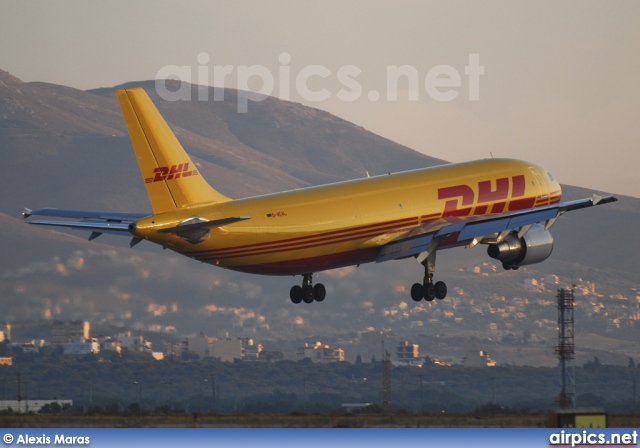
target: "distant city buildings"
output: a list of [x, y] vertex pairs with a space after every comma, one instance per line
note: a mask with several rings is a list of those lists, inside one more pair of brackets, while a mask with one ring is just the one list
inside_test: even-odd
[[54, 346], [63, 346], [74, 340], [79, 339], [89, 340], [90, 336], [90, 322], [83, 320], [75, 320], [71, 321], [52, 321], [50, 345]]
[[242, 338], [242, 359], [245, 361], [261, 361], [261, 355], [263, 351], [263, 347], [262, 344], [255, 344], [253, 338]]
[[195, 336], [185, 338], [182, 344], [182, 352], [187, 356], [197, 356], [200, 358], [216, 358], [224, 362], [232, 362], [237, 359], [247, 361], [272, 361], [279, 358], [278, 352], [269, 352], [262, 355], [263, 347], [261, 344], [255, 344], [253, 338], [228, 338], [220, 339], [212, 337], [208, 337], [202, 333]]
[[470, 352], [463, 360], [463, 366], [468, 367], [493, 367], [497, 365], [496, 361], [492, 359], [488, 356], [487, 352], [480, 350], [481, 351]]
[[135, 335], [130, 331], [125, 331], [127, 332], [117, 333], [116, 338], [120, 343], [121, 349], [139, 353], [145, 353], [152, 354], [152, 345], [150, 341], [145, 340], [143, 336], [139, 335]]
[[[513, 283], [513, 291], [475, 290], [464, 285], [452, 289], [448, 299], [437, 304], [424, 302], [412, 304], [408, 300], [377, 308], [371, 324], [357, 331], [329, 334], [330, 341], [302, 344], [294, 340], [278, 342], [281, 346], [264, 348], [258, 339], [264, 333], [252, 332], [255, 338], [233, 338], [225, 328], [215, 327], [214, 338], [202, 333], [179, 339], [168, 333], [152, 332], [154, 343], [159, 340], [161, 349], [152, 345], [141, 332], [149, 326], [139, 324], [136, 331], [123, 331], [104, 336], [92, 336], [90, 322], [81, 320], [14, 323], [13, 332], [19, 338], [26, 333], [32, 338], [44, 336], [46, 340], [11, 340], [11, 323], [0, 323], [0, 342], [4, 351], [0, 355], [9, 356], [21, 353], [36, 353], [44, 347], [58, 347], [65, 355], [145, 353], [159, 360], [172, 355], [188, 359], [215, 358], [222, 361], [271, 362], [308, 359], [314, 362], [333, 362], [346, 360], [345, 349], [349, 352], [349, 361], [355, 361], [358, 353], [360, 362], [379, 358], [379, 339], [386, 339], [396, 365], [422, 365], [427, 352], [430, 363], [463, 364], [467, 366], [489, 366], [496, 362], [484, 352], [467, 353], [480, 343], [485, 347], [500, 345], [499, 356], [500, 363], [519, 363], [525, 356], [520, 354], [523, 346], [541, 351], [557, 331], [556, 304], [553, 299], [556, 289], [570, 281], [576, 297], [576, 318], [589, 323], [590, 330], [597, 334], [612, 333], [634, 336], [640, 326], [640, 288], [630, 288], [621, 292], [612, 290], [598, 279], [566, 278], [553, 274], [541, 274], [523, 269], [521, 279]], [[495, 274], [496, 265], [488, 261], [467, 269], [472, 275]], [[434, 335], [445, 340], [454, 335], [462, 341], [448, 350], [443, 342], [431, 339]]]
[[419, 346], [416, 344], [412, 344], [407, 341], [402, 341], [396, 348], [396, 356], [398, 364], [411, 365], [421, 365], [423, 361], [423, 358], [420, 358], [419, 351]]
[[[77, 355], [98, 354], [102, 351], [120, 354], [124, 351], [143, 353], [147, 353], [159, 360], [164, 359], [164, 353], [152, 350], [152, 344], [139, 335], [134, 335], [131, 331], [121, 332], [116, 335], [102, 336], [92, 338], [90, 332], [90, 322], [81, 320], [74, 320], [70, 321], [51, 321], [51, 336], [49, 340], [41, 339], [25, 342], [18, 342], [14, 341], [9, 344], [12, 348], [17, 349], [22, 353], [37, 353], [46, 346], [62, 348], [64, 355]], [[0, 343], [9, 341], [0, 338]], [[7, 327], [9, 331], [11, 327], [8, 323]]]
[[0, 400], [0, 411], [10, 411], [20, 413], [37, 412], [41, 411], [46, 406], [56, 404], [60, 408], [66, 408], [71, 409], [73, 405], [73, 400]]
[[[52, 321], [51, 326], [51, 338], [48, 342], [43, 339], [26, 342], [14, 342], [9, 345], [23, 353], [37, 353], [43, 346], [62, 347], [64, 356], [98, 354], [102, 352], [111, 352], [120, 355], [125, 352], [150, 354], [156, 360], [163, 360], [166, 353], [159, 351], [154, 351], [151, 342], [131, 331], [120, 332], [114, 335], [95, 337], [91, 337], [91, 327], [88, 321], [76, 320], [72, 321]], [[179, 352], [188, 357], [193, 356], [200, 358], [216, 358], [224, 362], [231, 362], [238, 360], [261, 362], [277, 362], [285, 359], [283, 352], [278, 350], [263, 351], [263, 346], [254, 342], [253, 338], [213, 338], [201, 333], [197, 335], [185, 338], [179, 346]], [[0, 365], [12, 365], [11, 357], [0, 358]], [[168, 355], [176, 355], [175, 346], [171, 345]], [[7, 342], [4, 338], [4, 332], [0, 332], [0, 343]]]
[[243, 359], [243, 348], [241, 339], [217, 339], [213, 341], [213, 350], [212, 357], [217, 358], [221, 361], [226, 362], [232, 362], [236, 359]]
[[77, 337], [72, 340], [72, 341], [65, 344], [63, 353], [66, 355], [77, 355], [96, 354], [100, 352], [100, 346], [97, 339], [88, 339]]
[[315, 363], [327, 363], [345, 361], [343, 349], [333, 349], [328, 345], [324, 345], [320, 342], [316, 342], [315, 344], [311, 344], [306, 343], [305, 346], [297, 348], [296, 358], [299, 360], [306, 359], [310, 359]]
[[283, 361], [285, 358], [283, 351], [273, 350], [268, 351], [262, 350], [260, 353], [259, 357], [259, 361], [264, 362], [276, 362]]
[[114, 352], [118, 354], [122, 354], [122, 349], [121, 342], [114, 337], [110, 336], [105, 336], [97, 338], [100, 346], [100, 351], [110, 352]]
[[39, 346], [34, 342], [30, 342], [26, 343], [22, 343], [16, 344], [13, 345], [19, 347], [22, 351], [24, 353], [38, 353], [39, 351]]
[[197, 356], [201, 358], [211, 357], [212, 351], [212, 346], [214, 338], [210, 338], [206, 336], [201, 332], [198, 336], [188, 337], [183, 341], [182, 348], [182, 352]]

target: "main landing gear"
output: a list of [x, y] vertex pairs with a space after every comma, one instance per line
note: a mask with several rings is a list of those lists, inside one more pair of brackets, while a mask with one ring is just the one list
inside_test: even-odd
[[411, 297], [414, 301], [418, 302], [424, 299], [430, 302], [436, 299], [441, 300], [445, 298], [447, 294], [447, 287], [444, 282], [440, 281], [433, 283], [433, 273], [435, 270], [435, 257], [436, 251], [432, 250], [425, 259], [421, 262], [425, 269], [425, 276], [422, 284], [418, 283], [413, 284], [411, 288]]
[[437, 299], [441, 300], [445, 298], [447, 294], [447, 287], [445, 283], [441, 281], [439, 281], [434, 284], [432, 280], [433, 275], [429, 274], [425, 279], [423, 284], [417, 283], [413, 284], [411, 288], [411, 297], [414, 301], [418, 302], [424, 299], [430, 302], [437, 298]]
[[302, 286], [294, 285], [290, 291], [290, 299], [294, 304], [298, 304], [303, 301], [306, 303], [311, 303], [315, 301], [320, 302], [324, 300], [326, 296], [326, 290], [323, 284], [319, 283], [313, 286], [312, 281], [312, 274], [304, 274]]

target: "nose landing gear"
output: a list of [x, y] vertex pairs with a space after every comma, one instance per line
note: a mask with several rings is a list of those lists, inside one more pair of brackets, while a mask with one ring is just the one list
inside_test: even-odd
[[306, 303], [311, 303], [315, 301], [320, 302], [324, 300], [326, 296], [326, 290], [323, 284], [319, 283], [313, 286], [312, 281], [312, 274], [303, 274], [303, 279], [302, 286], [294, 285], [290, 291], [290, 299], [294, 304], [298, 304], [304, 301]]

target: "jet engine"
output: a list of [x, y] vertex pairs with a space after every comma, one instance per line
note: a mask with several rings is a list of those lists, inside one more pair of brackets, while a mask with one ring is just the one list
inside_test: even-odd
[[512, 232], [500, 242], [496, 244], [489, 244], [487, 252], [490, 257], [502, 261], [504, 269], [517, 269], [521, 266], [538, 263], [543, 261], [549, 257], [553, 248], [553, 239], [551, 234], [541, 224], [534, 224], [530, 229], [523, 237], [519, 238], [516, 232]]

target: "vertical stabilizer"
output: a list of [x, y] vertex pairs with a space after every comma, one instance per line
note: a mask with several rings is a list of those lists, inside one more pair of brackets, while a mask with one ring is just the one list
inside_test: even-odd
[[206, 182], [146, 93], [141, 87], [116, 91], [117, 95], [150, 200], [155, 214], [161, 213], [196, 204], [227, 202], [231, 199], [219, 193]]

